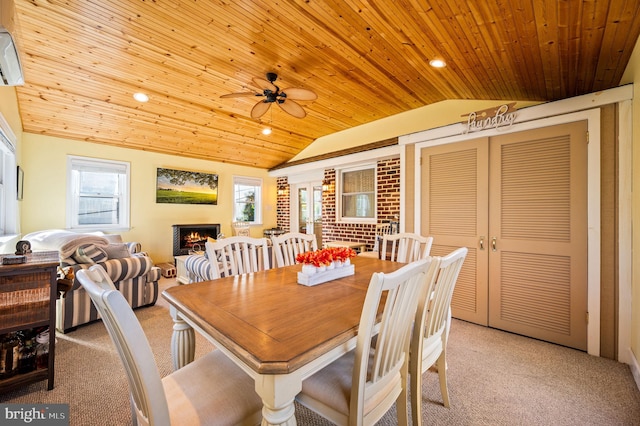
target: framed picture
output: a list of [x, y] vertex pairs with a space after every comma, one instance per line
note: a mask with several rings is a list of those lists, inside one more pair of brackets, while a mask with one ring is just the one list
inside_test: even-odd
[[22, 200], [23, 198], [24, 175], [23, 169], [19, 166], [17, 166], [17, 200]]
[[157, 168], [156, 203], [189, 204], [206, 204], [217, 205], [218, 191], [218, 175], [206, 173], [162, 168]]

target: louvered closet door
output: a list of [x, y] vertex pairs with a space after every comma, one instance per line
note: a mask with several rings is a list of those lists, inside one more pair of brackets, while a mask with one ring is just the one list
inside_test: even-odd
[[489, 195], [489, 326], [576, 348], [586, 351], [587, 335], [587, 163], [586, 121], [494, 137], [490, 140]]
[[[488, 171], [488, 138], [481, 138], [476, 140], [422, 149], [421, 155], [421, 205], [421, 234], [435, 237], [431, 251], [432, 255], [445, 255], [459, 247], [467, 247], [469, 251], [458, 279], [451, 304], [453, 317], [484, 325], [488, 325], [488, 262], [486, 244], [488, 221]], [[484, 238], [485, 250], [479, 246]]]

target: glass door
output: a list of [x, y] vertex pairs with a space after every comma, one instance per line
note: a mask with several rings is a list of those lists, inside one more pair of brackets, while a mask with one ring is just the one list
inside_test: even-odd
[[322, 187], [320, 183], [311, 183], [309, 184], [301, 184], [297, 185], [297, 189], [295, 194], [297, 199], [295, 204], [297, 208], [295, 213], [292, 217], [292, 230], [303, 233], [315, 235], [319, 247], [322, 247]]

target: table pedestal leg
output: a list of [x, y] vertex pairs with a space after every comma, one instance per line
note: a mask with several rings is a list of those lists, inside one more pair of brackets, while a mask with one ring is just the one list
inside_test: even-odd
[[292, 401], [290, 406], [285, 407], [275, 410], [263, 406], [262, 412], [263, 418], [261, 424], [263, 426], [296, 426], [297, 422], [295, 417], [293, 401]]
[[262, 426], [295, 426], [296, 424], [294, 401], [294, 397], [301, 389], [301, 379], [278, 375], [262, 375], [256, 378], [256, 390], [262, 399], [264, 404], [262, 410]]
[[174, 322], [171, 344], [171, 348], [173, 365], [174, 370], [177, 370], [182, 367], [193, 361], [195, 356], [195, 334], [193, 328], [181, 318], [175, 308], [171, 307], [170, 312]]

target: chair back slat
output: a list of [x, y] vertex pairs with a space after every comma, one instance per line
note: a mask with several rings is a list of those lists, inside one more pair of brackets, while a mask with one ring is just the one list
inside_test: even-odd
[[288, 266], [296, 263], [296, 255], [309, 251], [314, 251], [318, 249], [315, 234], [308, 234], [293, 232], [275, 236], [271, 237], [273, 249], [275, 253], [276, 263], [278, 267]]
[[212, 275], [217, 278], [261, 271], [262, 270], [270, 269], [268, 242], [267, 238], [256, 238], [241, 236], [236, 236], [227, 238], [220, 239], [215, 242], [207, 242], [205, 245], [208, 258], [211, 265]]
[[382, 240], [381, 255], [386, 256], [390, 253], [390, 260], [404, 263], [408, 263], [423, 259], [429, 256], [430, 251], [433, 241], [433, 237], [427, 237], [412, 233], [400, 233], [396, 234], [385, 234]]

